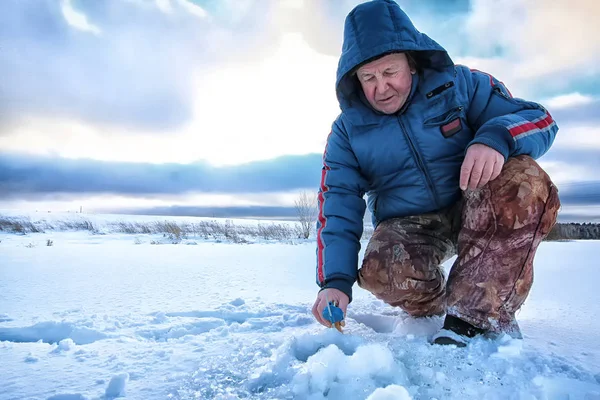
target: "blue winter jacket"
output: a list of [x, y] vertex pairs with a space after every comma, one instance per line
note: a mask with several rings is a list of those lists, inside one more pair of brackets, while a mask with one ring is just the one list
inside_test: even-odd
[[[538, 158], [550, 148], [558, 129], [551, 117], [540, 104], [514, 98], [502, 83], [488, 74], [454, 64], [443, 47], [416, 29], [408, 17], [393, 0], [376, 0], [359, 5], [348, 14], [345, 22], [343, 47], [337, 71], [336, 91], [341, 113], [334, 122], [325, 149], [319, 195], [319, 212], [317, 224], [317, 283], [322, 288], [337, 288], [352, 298], [352, 287], [357, 277], [359, 252], [366, 206], [364, 195], [368, 195], [368, 207], [372, 213], [374, 225], [389, 218], [422, 214], [450, 206], [460, 198], [459, 176], [466, 149], [472, 144], [481, 143], [494, 148], [506, 158], [523, 154]], [[412, 92], [403, 108], [395, 115], [387, 115], [374, 110], [367, 101], [354, 73], [359, 66], [388, 52], [411, 51], [419, 66], [419, 72], [413, 76]]]

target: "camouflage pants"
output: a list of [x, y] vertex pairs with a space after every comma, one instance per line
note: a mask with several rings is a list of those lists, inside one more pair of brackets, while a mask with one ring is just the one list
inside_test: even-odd
[[[462, 319], [478, 327], [496, 332], [510, 332], [515, 320], [515, 314], [527, 297], [533, 282], [533, 260], [537, 247], [554, 225], [560, 204], [556, 188], [548, 176], [530, 156], [518, 156], [508, 160], [497, 178], [479, 189], [465, 191], [462, 199], [455, 205], [438, 213], [391, 219], [378, 225], [367, 247], [358, 278], [359, 285], [390, 305], [400, 307], [413, 316], [426, 316], [448, 314]], [[457, 255], [447, 280], [439, 264]]]

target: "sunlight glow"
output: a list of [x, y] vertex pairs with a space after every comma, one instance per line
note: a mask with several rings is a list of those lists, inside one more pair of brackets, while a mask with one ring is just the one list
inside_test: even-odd
[[187, 163], [203, 160], [215, 165], [233, 165], [280, 156], [284, 154], [297, 155], [323, 152], [326, 138], [339, 111], [334, 86], [337, 61], [334, 57], [321, 55], [310, 48], [298, 34], [288, 34], [266, 59], [251, 63], [213, 67], [209, 69], [198, 69], [195, 81], [194, 115], [190, 123], [177, 131], [161, 133], [137, 131], [113, 125], [94, 124], [70, 119], [30, 116], [22, 119], [8, 135], [0, 136], [0, 147], [12, 151], [39, 154], [51, 154], [69, 158], [85, 158], [109, 161], [162, 163]]

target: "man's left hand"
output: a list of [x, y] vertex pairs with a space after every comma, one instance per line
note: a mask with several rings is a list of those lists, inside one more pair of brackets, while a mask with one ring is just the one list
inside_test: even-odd
[[483, 144], [476, 143], [467, 148], [467, 152], [461, 168], [460, 181], [460, 187], [462, 190], [479, 188], [498, 177], [502, 169], [504, 162], [504, 158], [502, 154], [490, 147]]

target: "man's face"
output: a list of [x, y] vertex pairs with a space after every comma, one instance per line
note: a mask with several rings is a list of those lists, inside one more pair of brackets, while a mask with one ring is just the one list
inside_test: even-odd
[[358, 69], [357, 76], [367, 99], [373, 108], [386, 114], [392, 114], [398, 111], [404, 104], [410, 93], [412, 84], [412, 73], [406, 55], [402, 53], [390, 54], [364, 65]]

